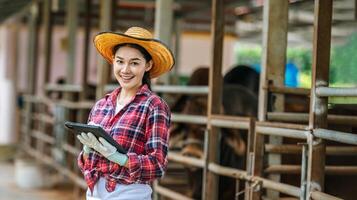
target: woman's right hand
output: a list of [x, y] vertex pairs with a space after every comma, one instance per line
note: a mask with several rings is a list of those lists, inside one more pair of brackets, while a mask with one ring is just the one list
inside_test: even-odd
[[[86, 133], [82, 132], [81, 135], [77, 135], [77, 137], [82, 144], [83, 144], [83, 152], [87, 155], [93, 151], [92, 148], [94, 144], [93, 143], [90, 139]], [[91, 134], [93, 133], [89, 133], [87, 134]]]

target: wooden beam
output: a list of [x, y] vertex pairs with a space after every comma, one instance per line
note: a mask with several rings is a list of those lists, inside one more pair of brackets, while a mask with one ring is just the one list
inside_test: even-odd
[[27, 92], [30, 94], [35, 94], [36, 90], [37, 77], [37, 69], [38, 43], [39, 27], [38, 23], [39, 7], [38, 3], [32, 3], [31, 7], [30, 8], [30, 12], [28, 25], [29, 30], [28, 47], [28, 55], [27, 59], [28, 67], [28, 73]]
[[[267, 114], [269, 100], [267, 88], [272, 85], [276, 87], [283, 87], [284, 85], [285, 70], [288, 26], [288, 10], [289, 2], [285, 0], [268, 0], [264, 2], [263, 15], [263, 49], [261, 65], [262, 67], [261, 72], [259, 97], [258, 116], [259, 121], [265, 121]], [[275, 111], [284, 111], [284, 95], [280, 94], [276, 94], [276, 98], [273, 107]], [[270, 154], [267, 161], [271, 164], [281, 164], [281, 156], [279, 155]], [[273, 144], [282, 144], [282, 138], [275, 136], [269, 136], [269, 142]], [[278, 192], [268, 190], [267, 196], [272, 199], [276, 199], [280, 196]], [[269, 178], [278, 182], [280, 179], [280, 175], [270, 175]], [[263, 139], [256, 135], [257, 145], [262, 145]], [[262, 167], [262, 160], [255, 160], [256, 167]], [[262, 169], [255, 168], [254, 172], [261, 177]], [[257, 147], [257, 153], [262, 153], [262, 147]], [[260, 159], [264, 157], [261, 155], [256, 155], [254, 159]], [[254, 198], [260, 198], [258, 193], [254, 194]]]
[[[221, 95], [216, 94], [222, 94], [222, 66], [223, 50], [224, 28], [224, 5], [223, 1], [219, 0], [212, 0], [212, 20], [211, 29], [212, 39], [212, 46], [211, 55], [212, 61], [209, 72], [209, 83], [208, 106], [207, 114], [209, 120], [213, 114], [219, 114], [221, 111], [222, 99]], [[220, 144], [218, 135], [219, 131], [217, 127], [212, 127], [209, 122], [207, 126], [208, 132], [208, 144], [206, 149], [207, 155], [206, 165], [204, 169], [204, 178], [203, 182], [204, 187], [203, 192], [203, 199], [213, 200], [214, 199], [218, 199], [218, 176], [212, 172], [208, 170], [208, 163], [217, 163], [219, 160], [219, 153], [220, 155], [219, 144]]]
[[[102, 56], [98, 54], [98, 60], [97, 67], [98, 65], [97, 76], [97, 84], [96, 95], [96, 99], [99, 99], [103, 97], [105, 93], [104, 87], [108, 82], [109, 73], [110, 73], [109, 67], [109, 63], [106, 62]], [[115, 0], [101, 0], [100, 3], [100, 31], [108, 31], [113, 30], [113, 17], [112, 13], [114, 6], [113, 8], [113, 4]]]
[[[170, 48], [172, 47], [172, 41], [173, 19], [173, 0], [156, 0], [155, 19], [155, 38], [158, 38]], [[165, 85], [170, 83], [170, 78], [169, 73], [159, 77], [161, 83], [162, 81]]]
[[[312, 83], [310, 107], [309, 122], [309, 129], [323, 128], [327, 128], [327, 114], [328, 106], [327, 108], [328, 98], [326, 97], [319, 97], [316, 93], [316, 87], [328, 87], [329, 81], [330, 45], [331, 47], [331, 32], [332, 10], [332, 0], [315, 0], [315, 8], [314, 12], [315, 16], [314, 27], [313, 53], [312, 74]], [[324, 189], [325, 149], [325, 144], [323, 140], [311, 137], [308, 141], [309, 143], [309, 153], [308, 170], [307, 183], [308, 191], [307, 198], [310, 199], [310, 192], [315, 190], [319, 191], [323, 191]]]
[[50, 79], [52, 50], [52, 39], [53, 23], [51, 9], [52, 5], [52, 1], [50, 0], [47, 0], [43, 1], [43, 19], [45, 35], [44, 48], [45, 55], [44, 60], [44, 84], [45, 84], [49, 83]]
[[71, 84], [75, 83], [74, 82], [75, 74], [76, 54], [76, 48], [77, 50], [76, 43], [76, 39], [78, 24], [78, 16], [79, 10], [78, 12], [79, 1], [77, 0], [73, 0], [69, 1], [66, 1], [67, 5], [66, 25], [68, 29], [68, 42], [67, 53], [68, 51], [67, 58], [67, 64], [66, 79], [66, 83]]

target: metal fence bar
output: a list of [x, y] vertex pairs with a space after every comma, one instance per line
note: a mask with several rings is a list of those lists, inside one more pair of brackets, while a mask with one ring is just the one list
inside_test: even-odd
[[[266, 172], [264, 173], [274, 174], [278, 173], [279, 174], [300, 174], [301, 170], [301, 165], [272, 165], [263, 170]], [[325, 166], [325, 173], [331, 175], [357, 175], [357, 166]]]
[[46, 84], [44, 89], [47, 91], [51, 91], [64, 92], [80, 92], [84, 89], [83, 88], [81, 85], [71, 84], [55, 84], [51, 83], [53, 84]]
[[206, 162], [202, 159], [194, 158], [186, 156], [184, 156], [178, 153], [173, 152], [169, 152], [168, 155], [168, 159], [172, 161], [181, 163], [182, 164], [191, 165], [196, 167], [203, 168], [204, 166], [204, 162]]
[[300, 200], [305, 200], [307, 195], [306, 196], [307, 188], [307, 168], [308, 156], [308, 152], [307, 150], [308, 146], [306, 143], [302, 145], [302, 153], [301, 169], [300, 173], [301, 171], [300, 187], [301, 191]]
[[357, 145], [357, 135], [355, 134], [348, 133], [337, 131], [322, 129], [318, 128], [313, 130], [313, 135], [320, 138], [330, 140], [339, 142], [349, 144]]
[[317, 87], [316, 90], [316, 94], [320, 97], [357, 97], [357, 88], [353, 88], [337, 87]]
[[[307, 123], [309, 119], [308, 113], [298, 113], [280, 112], [269, 112], [267, 115], [268, 120], [275, 121], [289, 122], [302, 123]], [[342, 115], [338, 115], [330, 114], [327, 119], [329, 124], [338, 124], [356, 126], [357, 124], [357, 116]]]
[[37, 139], [48, 143], [52, 145], [56, 144], [55, 143], [55, 139], [52, 137], [40, 131], [36, 130], [31, 130], [31, 134], [34, 138], [38, 138]]
[[313, 191], [309, 194], [311, 194], [311, 198], [314, 200], [344, 200], [338, 197], [333, 196], [322, 192], [317, 191]]
[[193, 199], [179, 193], [172, 190], [168, 189], [165, 187], [161, 186], [158, 184], [154, 184], [154, 191], [158, 193], [171, 199], [178, 200], [193, 200]]
[[[152, 85], [152, 89], [153, 91], [158, 93], [173, 94], [182, 94], [201, 95], [207, 95], [208, 93], [208, 86], [192, 86], [172, 85]], [[109, 84], [105, 86], [104, 89], [107, 92], [112, 91], [119, 86], [116, 84]]]
[[[289, 144], [279, 145], [265, 144], [265, 152], [271, 153], [286, 154], [300, 154], [302, 150], [301, 146], [291, 144], [290, 146]], [[327, 146], [326, 149], [326, 155], [330, 155], [347, 156], [353, 156], [357, 155], [357, 147], [351, 146]]]
[[51, 124], [53, 125], [55, 122], [55, 121], [54, 117], [51, 116], [47, 114], [41, 113], [33, 113], [32, 115], [32, 119], [35, 120], [41, 121], [46, 123]]
[[81, 151], [77, 148], [73, 146], [66, 143], [65, 142], [62, 146], [62, 148], [66, 151], [70, 153], [74, 156], [78, 156], [80, 152]]
[[268, 127], [262, 126], [257, 126], [256, 128], [256, 132], [261, 134], [270, 135], [280, 136], [285, 137], [302, 139], [306, 139], [308, 134], [309, 134], [309, 131], [297, 130], [296, 130], [285, 128]]
[[243, 180], [250, 181], [261, 181], [263, 187], [269, 189], [270, 189], [284, 193], [295, 197], [299, 197], [300, 195], [300, 189], [297, 187], [286, 184], [281, 183], [272, 181], [267, 179], [255, 176], [252, 176], [248, 175], [246, 171], [241, 170], [228, 167], [221, 166], [217, 164], [213, 163], [208, 164], [208, 169], [213, 172], [217, 174]]
[[64, 167], [59, 164], [54, 160], [50, 157], [39, 152], [32, 148], [28, 146], [26, 147], [24, 147], [25, 152], [36, 158], [40, 161], [44, 163], [53, 167], [62, 174], [66, 176], [82, 188], [85, 189], [88, 187], [86, 183], [83, 178], [78, 176], [74, 173], [68, 169]]
[[196, 115], [192, 115], [180, 114], [172, 113], [171, 116], [171, 120], [174, 122], [186, 123], [195, 124], [199, 124], [206, 125], [207, 123], [207, 117], [205, 116]]
[[238, 117], [224, 116], [212, 115], [211, 119], [210, 121], [211, 125], [224, 128], [244, 129], [246, 130], [249, 129], [250, 125], [250, 121], [249, 123], [250, 118], [246, 117]]

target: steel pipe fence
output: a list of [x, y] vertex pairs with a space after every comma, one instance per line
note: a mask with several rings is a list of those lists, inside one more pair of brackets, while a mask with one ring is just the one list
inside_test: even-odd
[[[55, 138], [53, 134], [53, 129], [55, 122], [55, 117], [48, 114], [43, 113], [43, 106], [48, 107], [53, 106], [57, 103], [51, 101], [47, 98], [40, 97], [36, 96], [26, 95], [24, 99], [25, 105], [25, 109], [20, 112], [22, 112], [21, 117], [23, 117], [26, 123], [24, 123], [20, 126], [21, 134], [22, 138], [23, 138], [21, 147], [23, 151], [30, 155], [34, 157], [39, 161], [47, 165], [51, 166], [63, 175], [67, 177], [71, 180], [77, 185], [84, 189], [87, 187], [85, 182], [82, 176], [78, 174], [78, 170], [75, 169], [76, 161], [72, 163], [67, 163], [67, 165], [63, 165], [63, 163], [59, 163], [53, 156], [53, 152], [49, 151], [49, 148], [52, 148], [58, 142]], [[65, 142], [61, 147], [65, 154], [68, 153], [76, 158], [80, 152], [79, 148]], [[52, 128], [49, 133], [42, 124], [49, 124]], [[39, 127], [32, 127], [35, 123]], [[32, 110], [27, 111], [29, 107]]]
[[[296, 126], [293, 124], [265, 123], [257, 123], [255, 128], [257, 133], [271, 135], [275, 135], [302, 139], [306, 139], [307, 135], [310, 131], [302, 130], [305, 126]], [[249, 118], [225, 116], [213, 116], [209, 121], [207, 118], [199, 116], [191, 116], [194, 118], [187, 118], [187, 116], [183, 116], [177, 115], [179, 120], [176, 121], [181, 122], [188, 122], [201, 124], [210, 123], [214, 126], [221, 127], [232, 128], [247, 129], [249, 128], [248, 123]], [[225, 168], [211, 162], [208, 166], [208, 170], [210, 170], [217, 174], [235, 177], [242, 180], [249, 181], [253, 180], [252, 175], [251, 177], [247, 176], [247, 172], [242, 170]], [[204, 160], [196, 159], [180, 155], [178, 153], [170, 152], [168, 158], [172, 161], [203, 168], [204, 166]], [[278, 191], [291, 195], [297, 195], [296, 188], [292, 188], [288, 187], [284, 189], [285, 184], [283, 186], [278, 183], [269, 180], [261, 179], [254, 177], [258, 180], [262, 180], [263, 182], [262, 188], [279, 189]], [[53, 138], [39, 131], [33, 130], [31, 136], [49, 143], [54, 143]], [[31, 119], [41, 121], [47, 123], [52, 123], [54, 119], [49, 116], [34, 113], [36, 114]], [[78, 148], [73, 147], [72, 145], [64, 144], [62, 148], [76, 156], [79, 152]], [[349, 171], [355, 172], [355, 168], [348, 169], [344, 168], [339, 169], [339, 167], [335, 167], [332, 171], [336, 170], [338, 174], [344, 174]], [[169, 190], [165, 190], [162, 186], [159, 186], [158, 192], [165, 196], [171, 196], [176, 193], [170, 193]], [[49, 101], [43, 100], [42, 102], [40, 98], [28, 98], [27, 101], [35, 103], [43, 103], [45, 104]], [[326, 135], [322, 133], [327, 130], [317, 130], [313, 131], [315, 136]], [[329, 138], [336, 139], [330, 135], [342, 133], [338, 132], [328, 132]], [[294, 166], [295, 173], [299, 173], [301, 167]], [[351, 147], [343, 150], [347, 155], [350, 150], [355, 150]], [[265, 170], [270, 173], [275, 169], [271, 167]], [[342, 139], [342, 141], [351, 141], [349, 137]], [[60, 171], [68, 175], [69, 173], [62, 169]], [[300, 129], [288, 129], [291, 127], [297, 127]], [[235, 172], [231, 175], [227, 175], [231, 172]], [[181, 198], [180, 194], [178, 194], [177, 198]], [[66, 107], [71, 109], [73, 107]], [[273, 126], [271, 128], [267, 125]], [[345, 136], [351, 136], [350, 134]], [[317, 131], [318, 134], [314, 133]]]
[[[290, 122], [293, 123], [308, 123], [309, 121], [309, 114], [307, 113], [299, 113], [279, 112], [268, 112], [267, 115], [267, 119], [270, 121]], [[344, 125], [357, 126], [357, 116], [345, 115], [340, 115], [330, 114], [327, 116], [327, 120], [329, 124], [334, 124], [338, 125], [339, 124]]]
[[320, 97], [357, 97], [357, 88], [352, 88], [334, 87], [317, 87], [316, 90], [316, 94]]
[[[201, 116], [191, 116], [176, 114], [178, 115], [173, 114], [173, 121], [178, 122], [204, 124], [209, 123], [214, 126], [228, 128], [249, 129], [249, 118], [239, 117], [213, 115], [209, 120], [205, 117]], [[306, 126], [296, 126], [293, 124], [282, 124], [266, 123], [257, 123], [255, 128], [258, 133], [263, 134], [297, 138], [301, 139], [305, 139], [310, 132], [307, 130], [302, 130]], [[317, 129], [313, 131], [314, 136], [341, 142], [347, 142], [351, 144], [356, 144], [354, 135], [346, 133], [321, 129]], [[242, 170], [225, 168], [211, 162], [208, 166], [208, 170], [210, 170], [217, 174], [235, 177], [242, 180], [249, 181], [253, 180], [252, 176], [248, 179], [247, 172]], [[169, 159], [176, 162], [203, 168], [205, 164], [203, 160], [186, 157], [170, 151], [169, 155]], [[258, 178], [260, 177], [254, 177], [258, 180], [262, 180], [262, 186], [271, 189], [280, 189], [278, 191], [294, 196], [298, 195], [297, 188], [284, 187], [278, 183], [268, 180]], [[346, 174], [347, 173], [355, 173], [356, 169], [354, 167], [346, 168], [342, 166], [333, 166], [329, 170], [329, 166], [326, 167], [328, 173]], [[53, 138], [39, 131], [33, 130], [31, 136], [37, 139], [40, 139], [48, 143], [54, 143]], [[54, 104], [45, 98], [33, 97], [26, 96], [25, 101], [35, 104], [40, 103], [48, 105], [52, 105]], [[31, 118], [34, 120], [42, 121], [51, 124], [54, 119], [50, 116], [36, 112]], [[178, 200], [183, 197], [181, 194], [176, 194], [173, 190], [172, 192], [158, 185], [158, 192], [165, 196], [176, 196]], [[337, 154], [340, 152], [348, 154], [355, 150], [354, 147], [340, 147], [345, 149], [338, 150], [334, 149], [328, 150]], [[62, 148], [74, 155], [78, 154], [79, 150], [71, 145], [65, 144]], [[69, 109], [88, 108], [91, 106], [77, 106], [80, 104], [73, 104], [69, 103], [59, 104]], [[322, 192], [313, 194], [318, 197], [324, 195], [333, 198], [338, 199]], [[301, 167], [295, 166], [294, 173], [300, 173]], [[274, 166], [266, 169], [266, 172], [272, 173], [274, 170]], [[67, 175], [71, 175], [64, 169], [58, 170]], [[230, 169], [234, 171], [233, 175], [228, 175]], [[289, 129], [298, 127], [300, 129]], [[39, 152], [36, 157], [40, 157]], [[296, 152], [296, 148], [292, 151]], [[279, 170], [275, 170], [277, 174]], [[48, 158], [46, 163], [49, 163]], [[335, 137], [338, 135], [342, 137]], [[273, 127], [269, 127], [270, 124]]]

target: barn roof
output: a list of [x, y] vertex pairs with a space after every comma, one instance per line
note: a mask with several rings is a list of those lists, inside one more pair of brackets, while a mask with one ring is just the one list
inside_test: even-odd
[[[225, 32], [231, 34], [236, 34], [243, 41], [254, 43], [261, 44], [262, 20], [262, 15], [263, 11], [262, 6], [264, 0], [223, 0], [225, 7]], [[125, 29], [130, 26], [140, 26], [148, 28], [153, 28], [155, 15], [155, 0], [121, 0], [115, 2], [114, 6], [116, 7], [114, 14], [116, 20], [114, 25], [119, 29]], [[209, 33], [211, 20], [211, 0], [175, 0], [173, 7], [175, 17], [182, 20], [181, 26], [183, 31], [192, 31], [205, 32]], [[288, 37], [289, 41], [301, 44], [305, 43], [311, 45], [313, 28], [314, 14], [314, 0], [290, 0], [289, 15], [289, 33]], [[333, 2], [332, 42], [338, 43], [343, 42], [352, 33], [357, 31], [356, 20], [356, 0], [339, 0]], [[15, 13], [19, 12], [27, 6], [32, 1], [28, 0], [0, 0], [0, 23]], [[52, 11], [55, 17], [55, 23], [60, 24], [64, 24], [65, 20], [65, 0], [53, 1]], [[97, 25], [99, 21], [99, 7], [100, 0], [91, 0], [92, 4], [91, 16], [93, 25]], [[79, 23], [84, 25], [85, 11], [85, 6], [81, 5]], [[81, 0], [79, 4], [84, 4], [87, 1]]]

